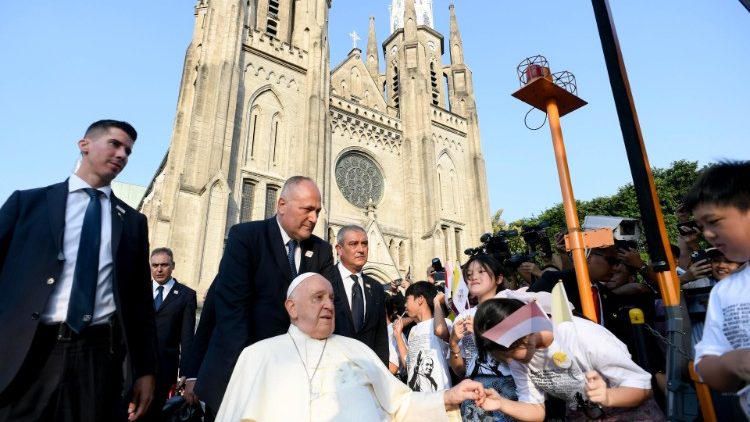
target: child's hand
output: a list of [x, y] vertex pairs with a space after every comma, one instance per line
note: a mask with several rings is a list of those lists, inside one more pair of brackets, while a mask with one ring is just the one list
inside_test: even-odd
[[608, 406], [609, 400], [608, 393], [608, 389], [605, 381], [597, 371], [590, 371], [586, 373], [586, 384], [585, 391], [588, 398], [591, 402], [600, 404], [604, 406]]

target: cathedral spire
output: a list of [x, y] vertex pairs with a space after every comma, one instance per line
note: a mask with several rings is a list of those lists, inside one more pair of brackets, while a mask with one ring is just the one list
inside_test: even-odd
[[379, 68], [378, 53], [375, 30], [375, 18], [371, 15], [369, 22], [369, 28], [368, 41], [366, 55], [366, 66], [373, 79], [377, 82], [379, 74]]
[[417, 19], [416, 11], [415, 6], [415, 0], [405, 0], [404, 9], [404, 16], [403, 20], [404, 24], [404, 31], [405, 39], [410, 40], [416, 39]]
[[449, 4], [450, 18], [450, 37], [449, 41], [450, 45], [450, 54], [451, 64], [463, 64], [463, 49], [461, 37], [456, 18], [453, 4]]

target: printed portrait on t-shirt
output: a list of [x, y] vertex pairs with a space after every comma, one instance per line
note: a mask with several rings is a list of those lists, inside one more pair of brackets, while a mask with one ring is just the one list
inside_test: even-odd
[[416, 364], [409, 380], [408, 386], [414, 391], [427, 391], [425, 392], [437, 391], [437, 384], [433, 376], [433, 372], [435, 365], [432, 357], [424, 353], [426, 351], [420, 351], [418, 355]]

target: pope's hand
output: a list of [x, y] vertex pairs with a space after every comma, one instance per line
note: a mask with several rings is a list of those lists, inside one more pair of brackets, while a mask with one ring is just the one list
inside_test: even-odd
[[482, 384], [472, 380], [466, 379], [450, 389], [445, 391], [444, 396], [444, 403], [448, 406], [455, 406], [466, 400], [473, 400], [479, 404], [483, 402], [485, 398], [485, 391]]

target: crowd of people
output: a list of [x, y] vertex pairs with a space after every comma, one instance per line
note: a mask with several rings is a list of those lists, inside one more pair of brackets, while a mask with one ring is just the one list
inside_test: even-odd
[[[334, 246], [313, 234], [321, 208], [321, 194], [314, 180], [303, 176], [289, 177], [280, 192], [275, 215], [265, 220], [237, 224], [230, 229], [217, 275], [207, 293], [196, 328], [197, 293], [171, 276], [176, 267], [173, 250], [163, 246], [149, 251], [146, 218], [113, 195], [110, 184], [126, 165], [138, 134], [127, 122], [104, 120], [93, 123], [78, 142], [82, 162], [66, 181], [46, 187], [14, 192], [0, 211], [0, 338], [5, 339], [0, 370], [0, 421], [53, 420], [76, 421], [126, 420], [166, 420], [162, 410], [168, 397], [176, 394], [204, 420], [419, 421], [664, 420], [666, 346], [657, 332], [667, 328], [655, 270], [635, 241], [587, 249], [586, 261], [596, 319], [584, 318], [576, 271], [559, 234], [555, 239], [556, 253], [518, 263], [491, 253], [473, 254], [461, 267], [470, 300], [469, 309], [458, 309], [446, 295], [446, 274], [431, 265], [423, 280], [401, 279], [383, 285], [367, 274], [369, 243], [366, 230], [354, 224], [340, 228]], [[677, 212], [682, 231], [672, 251], [692, 329], [690, 347], [699, 377], [713, 389], [722, 419], [748, 414], [750, 363], [750, 162], [725, 162], [704, 171]], [[642, 310], [649, 329], [646, 336], [635, 335], [628, 313], [633, 307]], [[560, 289], [570, 315], [550, 322]]]

